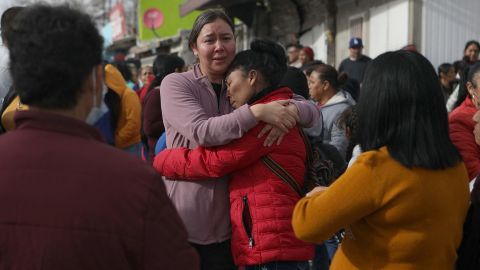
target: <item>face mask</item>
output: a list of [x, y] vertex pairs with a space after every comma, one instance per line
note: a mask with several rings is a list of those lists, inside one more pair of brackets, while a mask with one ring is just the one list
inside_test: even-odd
[[[89, 124], [91, 125], [95, 125], [95, 124], [108, 110], [108, 109], [102, 100], [101, 104], [98, 108], [96, 99], [97, 95], [95, 90], [96, 88], [96, 80], [95, 67], [92, 72], [92, 76], [93, 102], [93, 106], [90, 111], [85, 121]], [[106, 90], [104, 86], [102, 92], [102, 97], [106, 94]]]

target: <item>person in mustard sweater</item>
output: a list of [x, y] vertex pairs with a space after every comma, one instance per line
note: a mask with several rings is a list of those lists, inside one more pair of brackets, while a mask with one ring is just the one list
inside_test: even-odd
[[141, 147], [141, 138], [140, 134], [141, 124], [141, 105], [137, 94], [132, 90], [128, 88], [126, 83], [119, 70], [112, 65], [108, 64], [105, 67], [105, 83], [108, 88], [105, 100], [112, 116], [112, 123], [114, 134], [115, 147], [119, 148], [136, 155], [136, 156], [140, 157]]
[[331, 270], [369, 269], [419, 269], [452, 270], [457, 256], [456, 252], [462, 237], [462, 228], [469, 203], [468, 175], [458, 152], [450, 140], [448, 133], [447, 113], [443, 101], [442, 93], [433, 67], [426, 58], [417, 53], [405, 51], [384, 53], [371, 62], [367, 71], [358, 107], [360, 144], [364, 152], [352, 166], [329, 187], [317, 187], [297, 203], [291, 220], [296, 236], [305, 241], [319, 243], [329, 238], [340, 229], [345, 229], [345, 237], [332, 261]]

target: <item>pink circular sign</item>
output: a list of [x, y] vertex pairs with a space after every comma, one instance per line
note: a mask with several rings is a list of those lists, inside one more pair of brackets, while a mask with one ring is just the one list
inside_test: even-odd
[[164, 16], [162, 12], [159, 9], [155, 8], [151, 8], [147, 10], [146, 10], [143, 17], [143, 21], [145, 26], [152, 29], [157, 28], [158, 28], [163, 24], [164, 20]]

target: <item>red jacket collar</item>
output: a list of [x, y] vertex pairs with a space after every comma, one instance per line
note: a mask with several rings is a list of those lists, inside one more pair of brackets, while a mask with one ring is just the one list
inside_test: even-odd
[[292, 99], [293, 95], [293, 92], [287, 87], [281, 87], [277, 89], [272, 91], [263, 97], [253, 103], [252, 105], [256, 104], [267, 103], [272, 102], [270, 101], [281, 100]]

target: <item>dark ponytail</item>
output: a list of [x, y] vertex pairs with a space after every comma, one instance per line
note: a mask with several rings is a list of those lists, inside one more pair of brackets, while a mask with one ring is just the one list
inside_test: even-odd
[[231, 64], [227, 72], [227, 75], [236, 69], [241, 68], [245, 71], [256, 70], [260, 72], [267, 83], [267, 87], [276, 87], [278, 86], [287, 70], [287, 58], [284, 49], [278, 44], [272, 41], [266, 40], [255, 40], [250, 45], [251, 49], [249, 50], [243, 51], [237, 54]]

